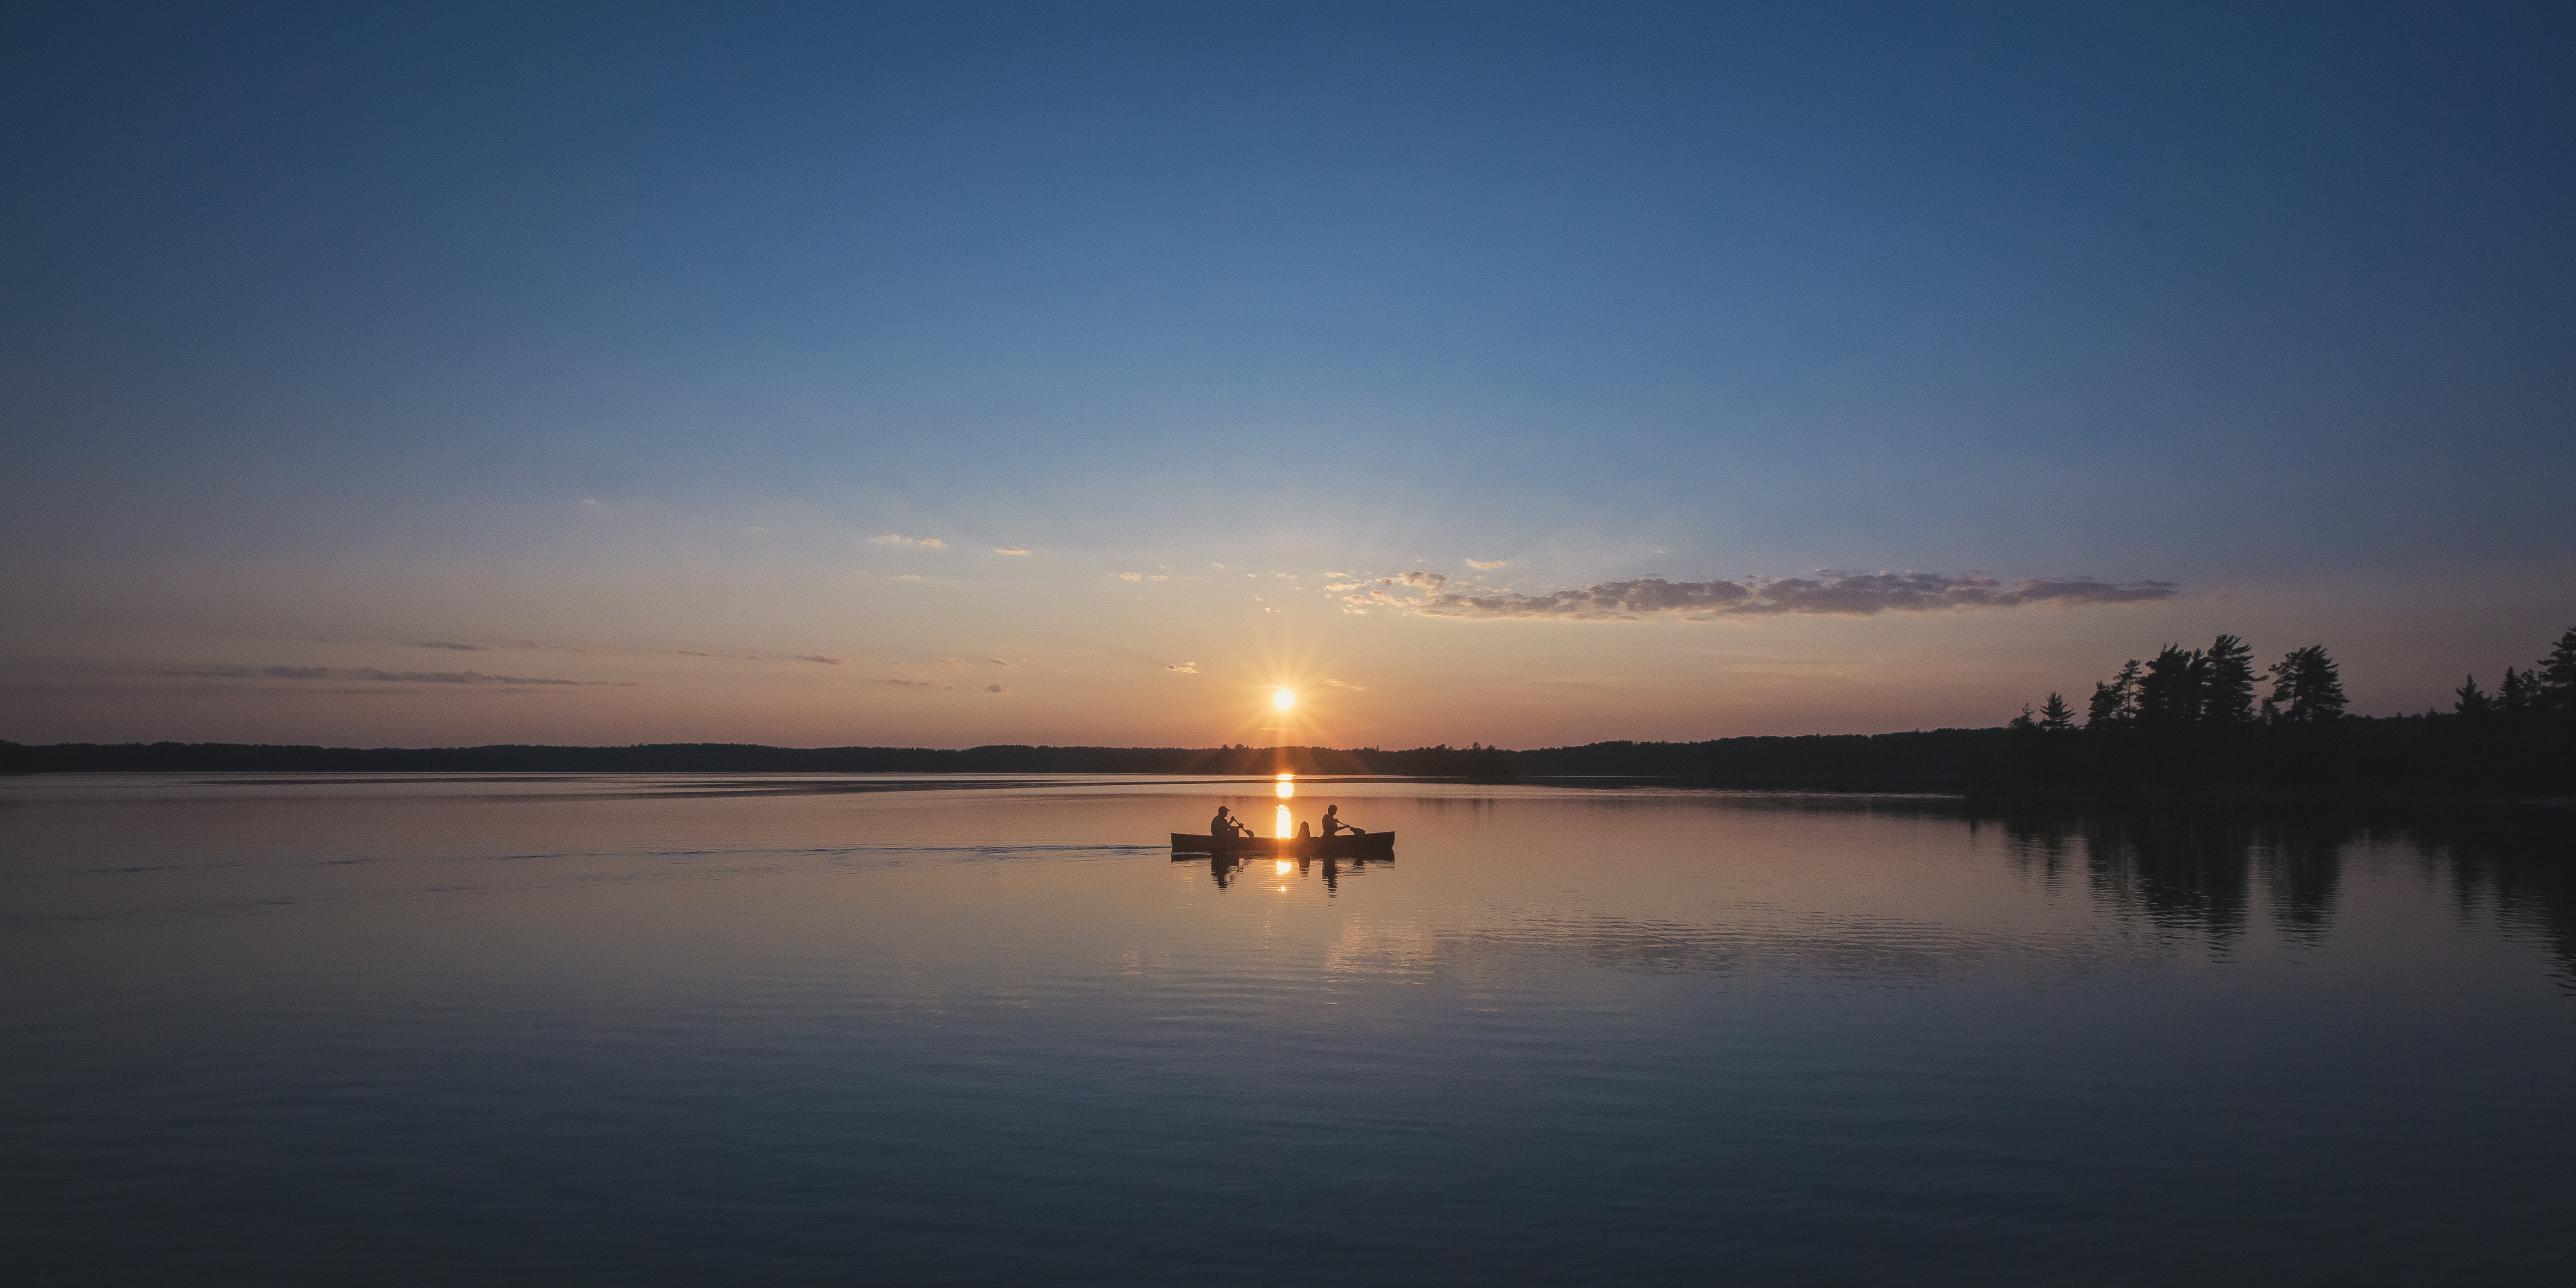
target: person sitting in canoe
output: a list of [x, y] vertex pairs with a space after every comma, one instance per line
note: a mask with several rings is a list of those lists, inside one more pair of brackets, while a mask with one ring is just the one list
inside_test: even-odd
[[1218, 837], [1236, 837], [1252, 835], [1250, 829], [1231, 816], [1227, 807], [1220, 805], [1211, 821], [1210, 835]]
[[1365, 830], [1351, 825], [1338, 818], [1338, 805], [1329, 805], [1326, 810], [1322, 823], [1322, 835], [1328, 839], [1345, 830], [1355, 836], [1366, 834]]

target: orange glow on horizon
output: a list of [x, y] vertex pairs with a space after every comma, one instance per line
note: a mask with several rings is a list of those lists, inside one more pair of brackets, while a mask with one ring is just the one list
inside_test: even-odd
[[1275, 637], [1262, 643], [1257, 654], [1238, 657], [1227, 664], [1241, 684], [1234, 692], [1245, 705], [1232, 708], [1234, 731], [1219, 736], [1226, 742], [1243, 742], [1254, 746], [1335, 745], [1338, 691], [1322, 678], [1332, 672], [1335, 663], [1318, 655], [1312, 644]]
[[1294, 775], [1290, 773], [1282, 773], [1277, 776], [1277, 781], [1275, 789], [1276, 795], [1283, 800], [1293, 798], [1295, 794]]

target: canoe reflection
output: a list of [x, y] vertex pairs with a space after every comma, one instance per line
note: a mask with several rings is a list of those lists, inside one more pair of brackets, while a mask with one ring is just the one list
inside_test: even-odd
[[[1228, 889], [1251, 868], [1284, 877], [1293, 869], [1300, 879], [1314, 875], [1318, 866], [1328, 897], [1338, 893], [1339, 881], [1345, 873], [1355, 876], [1363, 874], [1370, 865], [1385, 866], [1393, 863], [1392, 855], [1364, 857], [1310, 856], [1290, 860], [1240, 854], [1214, 854], [1206, 857], [1211, 875], [1220, 889]], [[1189, 862], [1203, 857], [1196, 854], [1174, 854], [1173, 862]]]

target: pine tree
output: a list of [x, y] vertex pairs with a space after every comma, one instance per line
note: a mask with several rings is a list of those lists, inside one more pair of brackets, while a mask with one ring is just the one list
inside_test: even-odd
[[2472, 675], [2467, 676], [2464, 685], [2455, 691], [2455, 712], [2464, 716], [2483, 717], [2493, 712], [2494, 705], [2488, 694], [2482, 691]]
[[2125, 725], [2134, 719], [2137, 711], [2137, 691], [2141, 664], [2137, 659], [2127, 661], [2111, 682], [2098, 683], [2089, 703], [2087, 728]]
[[2143, 726], [2182, 727], [2198, 722], [2208, 671], [2207, 658], [2198, 650], [2183, 650], [2179, 645], [2168, 644], [2147, 664], [2145, 674], [2138, 684], [2138, 720]]
[[2550, 655], [2537, 663], [2541, 684], [2540, 705], [2562, 711], [2576, 711], [2576, 627], [2571, 627], [2560, 639]]
[[2543, 691], [2542, 682], [2537, 671], [2516, 672], [2513, 667], [2508, 667], [2498, 692], [2498, 707], [2507, 715], [2518, 715], [2539, 705]]
[[2037, 726], [2033, 718], [2032, 708], [2026, 703], [2020, 714], [2008, 722], [2008, 728], [2017, 731], [2028, 731], [2035, 730]]
[[2267, 717], [2298, 724], [2328, 724], [2340, 718], [2347, 704], [2337, 667], [2321, 644], [2293, 650], [2268, 670], [2274, 679], [2273, 692], [2263, 705]]
[[2053, 733], [2067, 732], [2074, 728], [2073, 711], [2059, 692], [2052, 691], [2041, 709], [2040, 728]]
[[2256, 680], [2251, 651], [2240, 638], [2231, 634], [2218, 635], [2207, 653], [2207, 677], [2203, 699], [2202, 717], [2205, 723], [2220, 725], [2244, 724], [2255, 719], [2254, 691]]

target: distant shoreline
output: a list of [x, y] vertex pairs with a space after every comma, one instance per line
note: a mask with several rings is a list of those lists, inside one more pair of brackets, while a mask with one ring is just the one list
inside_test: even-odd
[[1181, 748], [996, 745], [959, 749], [852, 746], [798, 749], [752, 744], [664, 743], [611, 747], [508, 745], [438, 748], [362, 748], [219, 743], [71, 743], [35, 746], [0, 741], [0, 773], [135, 772], [969, 773], [1345, 774], [1497, 779], [1575, 775], [1742, 778], [1752, 785], [1803, 785], [1826, 781], [1878, 788], [1955, 791], [1964, 786], [1963, 757], [1973, 743], [2001, 738], [2003, 730], [1942, 730], [1899, 734], [1735, 738], [1696, 743], [1614, 743], [1520, 751], [1482, 746], [1345, 749], [1309, 746]]
[[2347, 717], [2330, 727], [2054, 733], [2026, 728], [1948, 729], [1867, 735], [1752, 736], [1689, 742], [1609, 742], [1529, 750], [1441, 745], [1409, 749], [1233, 746], [1184, 748], [991, 745], [960, 749], [852, 746], [800, 748], [747, 744], [669, 743], [616, 746], [493, 745], [437, 748], [365, 748], [223, 743], [21, 744], [0, 740], [0, 774], [97, 773], [681, 773], [1334, 775], [1544, 783], [1607, 780], [1745, 790], [1931, 794], [2075, 803], [2116, 801], [2513, 800], [2563, 807], [2576, 793], [2567, 737], [2555, 721], [2500, 740], [2512, 728], [2473, 716]]

